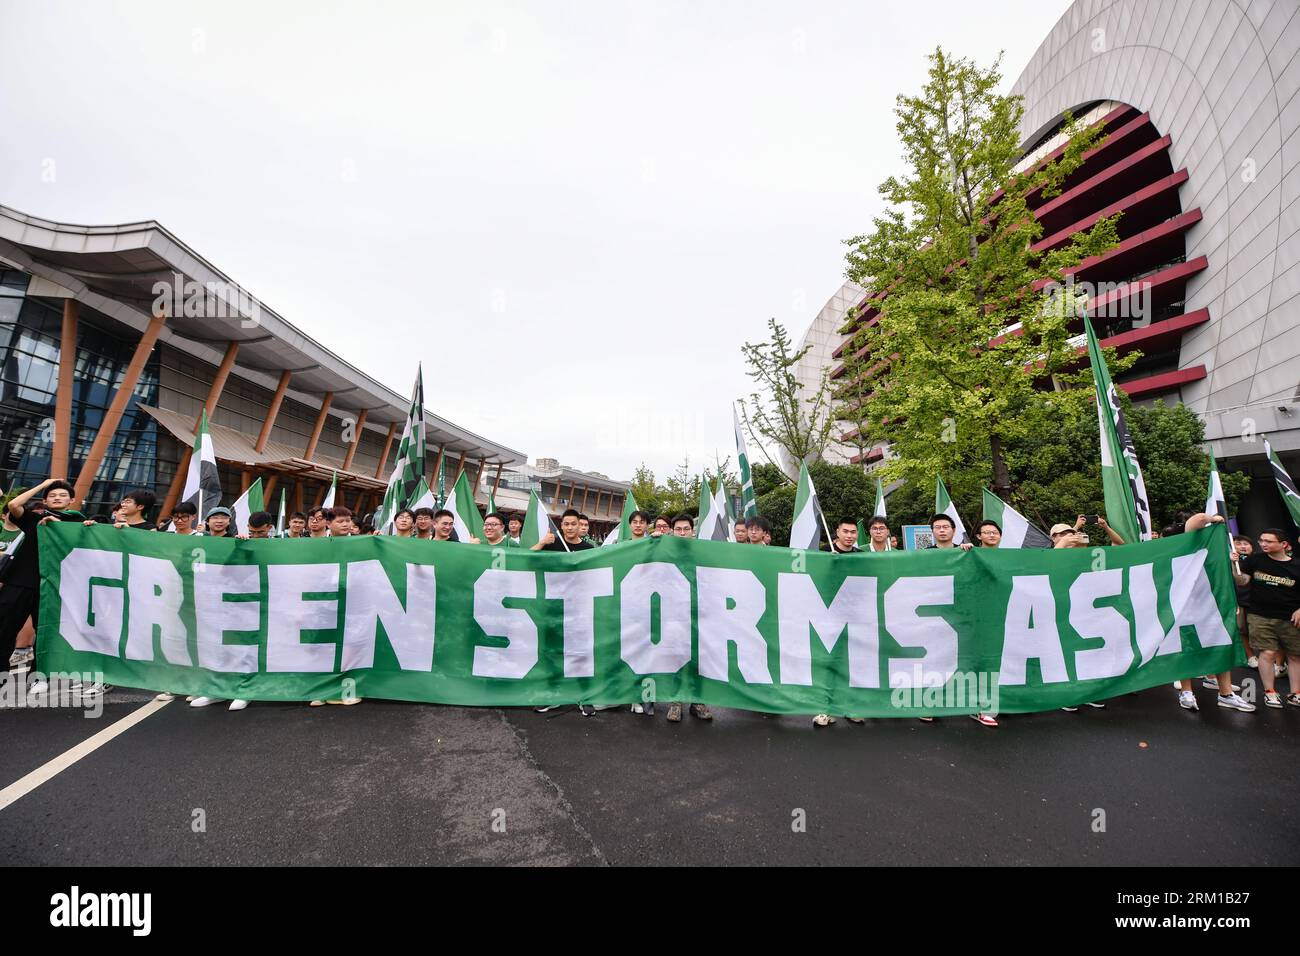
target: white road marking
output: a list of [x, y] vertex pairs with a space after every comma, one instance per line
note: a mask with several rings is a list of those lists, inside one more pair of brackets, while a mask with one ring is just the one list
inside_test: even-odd
[[152, 700], [88, 739], [69, 749], [0, 791], [0, 811], [21, 798], [97, 749], [167, 705], [167, 701]]

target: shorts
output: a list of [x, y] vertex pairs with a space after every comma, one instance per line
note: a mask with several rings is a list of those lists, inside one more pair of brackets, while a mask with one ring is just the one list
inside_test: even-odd
[[1288, 620], [1265, 617], [1255, 614], [1248, 614], [1248, 621], [1251, 647], [1255, 652], [1285, 650], [1289, 656], [1300, 656], [1300, 629]]

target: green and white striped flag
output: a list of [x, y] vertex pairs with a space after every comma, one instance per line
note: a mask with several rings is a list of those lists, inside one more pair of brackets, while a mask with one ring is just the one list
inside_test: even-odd
[[414, 493], [414, 497], [411, 503], [407, 507], [414, 511], [420, 508], [426, 508], [435, 509], [435, 497], [423, 475]]
[[436, 488], [438, 507], [442, 507], [447, 497], [446, 484], [446, 458], [444, 453], [439, 458], [439, 465], [437, 477]]
[[489, 491], [487, 497], [487, 509], [485, 514], [492, 514], [497, 510], [493, 492]]
[[730, 536], [730, 523], [727, 518], [726, 505], [724, 498], [725, 492], [720, 477], [717, 490], [710, 493], [710, 484], [706, 476], [702, 482], [700, 492], [700, 514], [696, 524], [695, 538], [702, 540], [727, 540]]
[[1300, 494], [1297, 490], [1296, 484], [1272, 449], [1268, 440], [1264, 439], [1265, 454], [1272, 468], [1277, 487], [1290, 514], [1293, 524], [1300, 528]]
[[935, 504], [935, 514], [945, 514], [949, 516], [955, 526], [955, 531], [953, 540], [954, 544], [966, 543], [969, 539], [963, 523], [941, 477], [937, 478]]
[[[1210, 464], [1205, 512], [1210, 515], [1221, 515], [1226, 523], [1228, 518], [1228, 511], [1216, 460], [1212, 452], [1206, 452]], [[1235, 548], [1230, 535], [1228, 539], [1228, 547], [1230, 556], [1235, 556]]]
[[199, 522], [204, 522], [207, 512], [221, 504], [222, 492], [212, 439], [209, 432], [205, 408], [201, 416], [187, 473], [186, 481], [180, 500], [194, 504], [197, 510]]
[[287, 489], [282, 488], [276, 525], [276, 536], [282, 538], [286, 536], [286, 499]]
[[332, 471], [332, 477], [331, 484], [323, 500], [321, 508], [331, 508], [335, 505], [337, 486], [337, 471]]
[[1005, 548], [1052, 548], [1052, 542], [1048, 535], [1031, 523], [1021, 514], [984, 487], [983, 492], [983, 519], [996, 521], [1002, 530], [1002, 538], [999, 546]]
[[1204, 511], [1210, 515], [1221, 515], [1226, 521], [1228, 516], [1226, 501], [1222, 488], [1220, 476], [1215, 458], [1212, 453], [1208, 453], [1210, 467], [1208, 478], [1207, 499]]
[[[530, 496], [520, 537], [520, 547], [530, 549], [538, 543], [548, 533], [554, 533], [557, 539], [563, 542], [562, 536], [552, 521], [540, 498], [535, 490], [530, 492]], [[569, 550], [566, 543], [565, 548]]]
[[1093, 327], [1085, 316], [1088, 352], [1093, 372], [1099, 421], [1102, 481], [1108, 523], [1127, 544], [1151, 540], [1151, 517], [1145, 485], [1130, 433], [1125, 423], [1116, 388], [1111, 380]]
[[422, 366], [418, 370], [413, 395], [394, 465], [380, 510], [375, 522], [376, 527], [384, 533], [390, 533], [393, 518], [400, 509], [407, 506], [414, 498], [414, 493], [422, 478], [425, 465], [425, 427], [423, 403]]
[[472, 537], [481, 540], [483, 535], [482, 518], [474, 501], [473, 492], [466, 471], [462, 470], [443, 506], [447, 510], [453, 514], [454, 529], [457, 540], [466, 542]]
[[630, 489], [626, 495], [620, 522], [609, 532], [601, 545], [605, 546], [624, 541], [632, 540], [629, 523], [631, 514], [640, 509], [633, 494]]
[[739, 419], [733, 404], [733, 416], [739, 473], [742, 514], [747, 518], [758, 514], [750, 464], [746, 449]]
[[[716, 517], [710, 517], [713, 507], [714, 498], [711, 484], [706, 473], [701, 477], [698, 490], [697, 517], [695, 523], [695, 530], [697, 537], [704, 537], [702, 530], [706, 522], [713, 522]], [[673, 516], [669, 514], [670, 523]]]
[[824, 521], [814, 486], [805, 463], [801, 462], [798, 487], [796, 494], [790, 537], [790, 547], [808, 550], [818, 550], [821, 544]]
[[887, 517], [885, 497], [883, 490], [883, 484], [881, 479], [877, 477], [876, 488], [876, 498], [873, 516]]
[[236, 500], [231, 509], [234, 516], [234, 523], [237, 534], [246, 534], [248, 530], [248, 520], [251, 514], [265, 510], [264, 505], [262, 480], [259, 476], [240, 497]]

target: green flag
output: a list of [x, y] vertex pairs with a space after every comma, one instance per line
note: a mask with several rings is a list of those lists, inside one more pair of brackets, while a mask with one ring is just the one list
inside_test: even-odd
[[413, 494], [414, 496], [408, 507], [413, 511], [420, 508], [425, 508], [436, 509], [436, 504], [434, 496], [426, 481], [422, 476]]
[[462, 471], [455, 483], [451, 493], [443, 504], [444, 508], [452, 513], [456, 538], [461, 541], [467, 541], [472, 537], [482, 539], [483, 532], [482, 517], [473, 498], [473, 492], [466, 472]]
[[383, 532], [390, 531], [393, 518], [400, 509], [409, 505], [424, 472], [426, 452], [422, 378], [422, 367], [417, 369], [417, 376], [411, 401], [394, 465], [375, 526]]
[[1264, 438], [1265, 453], [1272, 469], [1277, 486], [1294, 524], [1300, 528], [1300, 494], [1294, 481], [1272, 449], [1268, 440]]
[[819, 550], [824, 521], [817, 497], [806, 463], [801, 462], [799, 480], [794, 507], [790, 538], [790, 547], [808, 550]]
[[1141, 470], [1118, 398], [1117, 390], [1111, 380], [1093, 327], [1085, 316], [1088, 352], [1093, 372], [1100, 433], [1101, 467], [1107, 522], [1126, 543], [1151, 540], [1151, 521], [1148, 500]]
[[881, 478], [877, 478], [876, 485], [876, 498], [873, 516], [887, 517], [885, 497]]
[[742, 511], [745, 518], [757, 516], [756, 498], [753, 485], [751, 469], [738, 416], [733, 405], [733, 418], [737, 451], [738, 466], [740, 478], [740, 492]]
[[1228, 516], [1226, 502], [1222, 488], [1220, 476], [1215, 458], [1211, 452], [1208, 456], [1210, 466], [1208, 477], [1207, 499], [1204, 512], [1211, 515], [1221, 515], [1226, 521]]
[[955, 530], [953, 544], [962, 544], [969, 540], [963, 523], [941, 477], [937, 481], [934, 514], [946, 514], [952, 520]]
[[286, 497], [287, 489], [282, 488], [281, 496], [276, 527], [276, 536], [281, 538], [285, 537], [286, 531]]
[[547, 533], [554, 533], [557, 539], [562, 541], [562, 537], [552, 521], [544, 505], [535, 490], [531, 491], [520, 538], [520, 547], [525, 548], [531, 548], [544, 538]]
[[221, 504], [222, 490], [205, 408], [202, 412], [189, 464], [185, 485], [180, 497], [181, 501], [193, 503], [196, 507], [200, 524], [206, 519], [207, 512]]
[[640, 508], [630, 488], [626, 494], [620, 523], [611, 530], [602, 543], [602, 546], [632, 540], [630, 528], [630, 516]]
[[1052, 542], [1048, 535], [1035, 526], [1017, 511], [986, 488], [983, 488], [983, 519], [997, 522], [1002, 531], [1002, 538], [999, 546], [1005, 548], [1051, 548]]
[[231, 509], [234, 516], [234, 523], [237, 533], [248, 533], [248, 521], [251, 514], [265, 510], [264, 506], [262, 481], [259, 476], [242, 495], [236, 500]]
[[713, 502], [712, 485], [706, 474], [701, 477], [698, 493], [697, 516], [695, 524], [697, 532], [707, 520], [711, 521], [710, 514], [713, 508]]

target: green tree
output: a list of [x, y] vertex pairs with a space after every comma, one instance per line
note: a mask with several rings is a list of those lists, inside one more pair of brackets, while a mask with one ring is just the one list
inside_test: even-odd
[[657, 484], [654, 473], [643, 461], [635, 471], [631, 484], [631, 491], [639, 508], [653, 514], [657, 514], [661, 511], [662, 488]]
[[[1080, 388], [1052, 394], [1051, 400], [1034, 408], [1026, 435], [1008, 448], [1013, 490], [1006, 500], [1046, 531], [1056, 522], [1072, 523], [1078, 514], [1105, 514], [1096, 411], [1090, 392]], [[1120, 397], [1143, 471], [1155, 526], [1160, 529], [1174, 522], [1180, 512], [1195, 513], [1204, 510], [1210, 462], [1204, 448], [1204, 423], [1182, 404], [1167, 405], [1159, 401], [1148, 407], [1134, 406], [1121, 389]], [[924, 481], [906, 484], [888, 497], [890, 526], [927, 523], [934, 506], [934, 483], [932, 475]], [[945, 475], [945, 483], [970, 531], [982, 515], [982, 495], [978, 476], [951, 480]], [[1248, 474], [1223, 471], [1221, 479], [1230, 514], [1234, 514], [1250, 483]], [[1089, 529], [1094, 542], [1107, 540], [1099, 527]]]
[[1055, 250], [1034, 251], [1043, 229], [1030, 210], [1031, 198], [1055, 196], [1089, 151], [1099, 144], [1100, 126], [1085, 127], [1068, 118], [1063, 131], [1070, 139], [1057, 156], [1023, 170], [1015, 169], [1021, 158], [1019, 123], [1024, 109], [1019, 97], [1000, 94], [999, 60], [988, 70], [936, 50], [931, 56], [927, 82], [917, 96], [899, 96], [895, 115], [908, 171], [881, 184], [886, 211], [874, 220], [872, 232], [849, 239], [846, 274], [877, 298], [878, 320], [857, 328], [872, 360], [871, 387], [861, 410], [875, 436], [891, 443], [895, 456], [883, 465], [884, 476], [918, 483], [972, 469], [997, 492], [1006, 495], [1012, 486], [1007, 447], [1025, 436], [1025, 413], [1046, 396], [1037, 383], [1077, 363], [1077, 350], [1069, 341], [1076, 305], [1034, 291], [1064, 284], [1063, 271], [1116, 245], [1115, 217], [1105, 218]]
[[749, 366], [748, 374], [760, 388], [747, 401], [741, 400], [744, 413], [742, 421], [752, 443], [775, 465], [768, 453], [769, 446], [781, 449], [795, 461], [814, 461], [825, 450], [833, 424], [830, 406], [830, 391], [826, 372], [810, 397], [805, 398], [795, 368], [811, 346], [796, 351], [783, 325], [773, 318], [768, 323], [771, 338], [765, 342], [743, 344], [742, 352]]
[[759, 462], [752, 466], [751, 473], [756, 499], [760, 498], [772, 491], [785, 485], [795, 488], [791, 480], [782, 469], [772, 463]]

